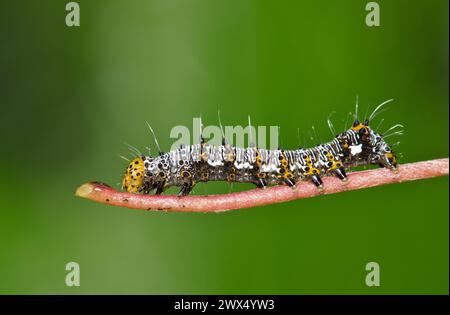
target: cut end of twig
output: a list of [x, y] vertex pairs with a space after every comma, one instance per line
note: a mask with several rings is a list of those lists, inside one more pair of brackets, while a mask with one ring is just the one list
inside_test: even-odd
[[448, 175], [449, 171], [449, 162], [448, 158], [400, 165], [395, 173], [387, 169], [378, 169], [354, 172], [348, 173], [348, 181], [344, 183], [335, 177], [323, 177], [324, 184], [322, 189], [317, 189], [314, 184], [306, 181], [297, 183], [294, 189], [287, 186], [276, 186], [265, 189], [254, 189], [247, 191], [218, 195], [198, 196], [146, 195], [118, 191], [105, 184], [98, 182], [92, 182], [84, 184], [77, 188], [75, 195], [76, 196], [102, 203], [135, 209], [146, 210], [178, 211], [187, 212], [218, 212], [260, 206], [323, 195], [389, 184]]
[[78, 187], [75, 193], [75, 196], [83, 198], [89, 198], [89, 196], [93, 190], [93, 186], [92, 183], [86, 183]]

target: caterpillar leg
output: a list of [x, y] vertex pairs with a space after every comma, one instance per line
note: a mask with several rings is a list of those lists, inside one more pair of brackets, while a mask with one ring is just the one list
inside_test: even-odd
[[156, 184], [156, 188], [155, 195], [160, 195], [164, 192], [165, 188], [165, 181], [161, 181]]
[[323, 188], [323, 183], [320, 177], [316, 175], [313, 175], [310, 177], [312, 182], [316, 185], [316, 187], [320, 189]]
[[155, 184], [151, 184], [147, 182], [140, 188], [139, 192], [144, 194], [148, 194], [156, 188], [156, 185]]
[[326, 166], [326, 172], [335, 176], [339, 178], [340, 180], [345, 181], [347, 180], [347, 176], [344, 168], [341, 161], [329, 151], [328, 150], [325, 155], [327, 159]]
[[191, 169], [185, 168], [181, 170], [180, 171], [178, 177], [180, 184], [181, 189], [178, 195], [180, 196], [184, 196], [189, 195], [189, 194], [195, 185], [196, 181], [194, 181], [193, 177], [193, 173]]
[[392, 153], [387, 153], [383, 155], [382, 155], [379, 160], [379, 166], [387, 168], [394, 172], [397, 172], [397, 160], [394, 154]]
[[185, 182], [181, 187], [181, 188], [178, 195], [181, 196], [185, 196], [189, 195], [189, 194], [192, 190], [195, 185], [193, 182]]
[[295, 182], [288, 178], [286, 178], [285, 180], [284, 178], [284, 183], [288, 185], [290, 187], [295, 187]]
[[267, 181], [261, 178], [257, 178], [259, 179], [255, 182], [253, 183], [255, 184], [257, 188], [265, 188], [267, 185]]
[[342, 167], [340, 168], [338, 168], [334, 170], [334, 175], [339, 178], [339, 179], [343, 181], [347, 181], [347, 176], [344, 168]]

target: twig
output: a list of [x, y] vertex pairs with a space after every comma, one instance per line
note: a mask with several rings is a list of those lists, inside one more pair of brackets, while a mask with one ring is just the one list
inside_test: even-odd
[[144, 210], [157, 210], [191, 212], [218, 212], [278, 203], [321, 195], [330, 194], [388, 184], [449, 175], [449, 162], [448, 158], [433, 160], [400, 165], [397, 174], [387, 169], [378, 169], [353, 172], [348, 174], [348, 182], [344, 183], [334, 177], [323, 177], [324, 187], [321, 191], [311, 183], [306, 181], [298, 183], [294, 189], [286, 186], [277, 186], [264, 189], [253, 189], [248, 191], [226, 194], [202, 196], [185, 196], [181, 197], [170, 195], [145, 195], [120, 192], [102, 183], [94, 182], [84, 184], [76, 190], [76, 196], [111, 205]]

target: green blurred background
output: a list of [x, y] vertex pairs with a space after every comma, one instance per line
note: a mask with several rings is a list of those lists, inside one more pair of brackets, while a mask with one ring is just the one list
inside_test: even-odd
[[[153, 143], [144, 121], [150, 121], [165, 151], [175, 141], [168, 136], [174, 125], [192, 126], [192, 117], [202, 116], [205, 124], [217, 124], [217, 107], [225, 125], [245, 125], [249, 113], [255, 125], [280, 125], [282, 147], [297, 148], [297, 129], [306, 134], [313, 124], [323, 141], [331, 138], [325, 119], [334, 110], [334, 125], [342, 131], [348, 112], [352, 111], [358, 94], [361, 113], [392, 97], [396, 100], [383, 115], [384, 129], [396, 123], [405, 124], [405, 136], [389, 139], [400, 142], [401, 163], [448, 157], [448, 1], [380, 1], [381, 26], [369, 28], [365, 23], [367, 1], [124, 1], [80, 1], [81, 27], [70, 28], [65, 25], [65, 1], [1, 1], [0, 102], [2, 148], [0, 156], [0, 293], [30, 293], [255, 294], [356, 293], [361, 294], [448, 293], [449, 269], [448, 177], [398, 184], [219, 214], [143, 212], [93, 203], [73, 196], [76, 186], [94, 179], [116, 186], [127, 164], [117, 156], [130, 154], [124, 142], [143, 148]], [[77, 261], [81, 268], [81, 287], [65, 287], [65, 263]], [[372, 260], [381, 265], [381, 287], [365, 286], [365, 265]], [[229, 192], [227, 183], [210, 183], [196, 187], [196, 194]], [[251, 188], [247, 185], [234, 185], [234, 191]]]

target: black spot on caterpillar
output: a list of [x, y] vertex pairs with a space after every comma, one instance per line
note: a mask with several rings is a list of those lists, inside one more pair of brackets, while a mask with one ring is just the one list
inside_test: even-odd
[[252, 146], [245, 148], [237, 148], [224, 142], [219, 146], [210, 145], [202, 139], [200, 143], [188, 146], [184, 146], [156, 157], [148, 156], [140, 156], [131, 161], [126, 170], [122, 185], [123, 189], [135, 193], [151, 193], [160, 194], [169, 187], [174, 186], [180, 187], [179, 196], [188, 195], [197, 182], [220, 181], [252, 183], [261, 188], [271, 185], [284, 184], [292, 187], [298, 182], [304, 180], [311, 180], [318, 188], [322, 187], [322, 177], [328, 175], [335, 176], [344, 181], [347, 179], [346, 172], [350, 168], [361, 165], [375, 164], [395, 171], [397, 167], [397, 159], [395, 153], [385, 141], [382, 134], [378, 133], [369, 127], [369, 122], [373, 119], [380, 108], [390, 100], [378, 106], [370, 116], [362, 123], [357, 120], [357, 113], [351, 128], [337, 135], [329, 142], [310, 148], [302, 148], [295, 150], [274, 150], [262, 149]]

